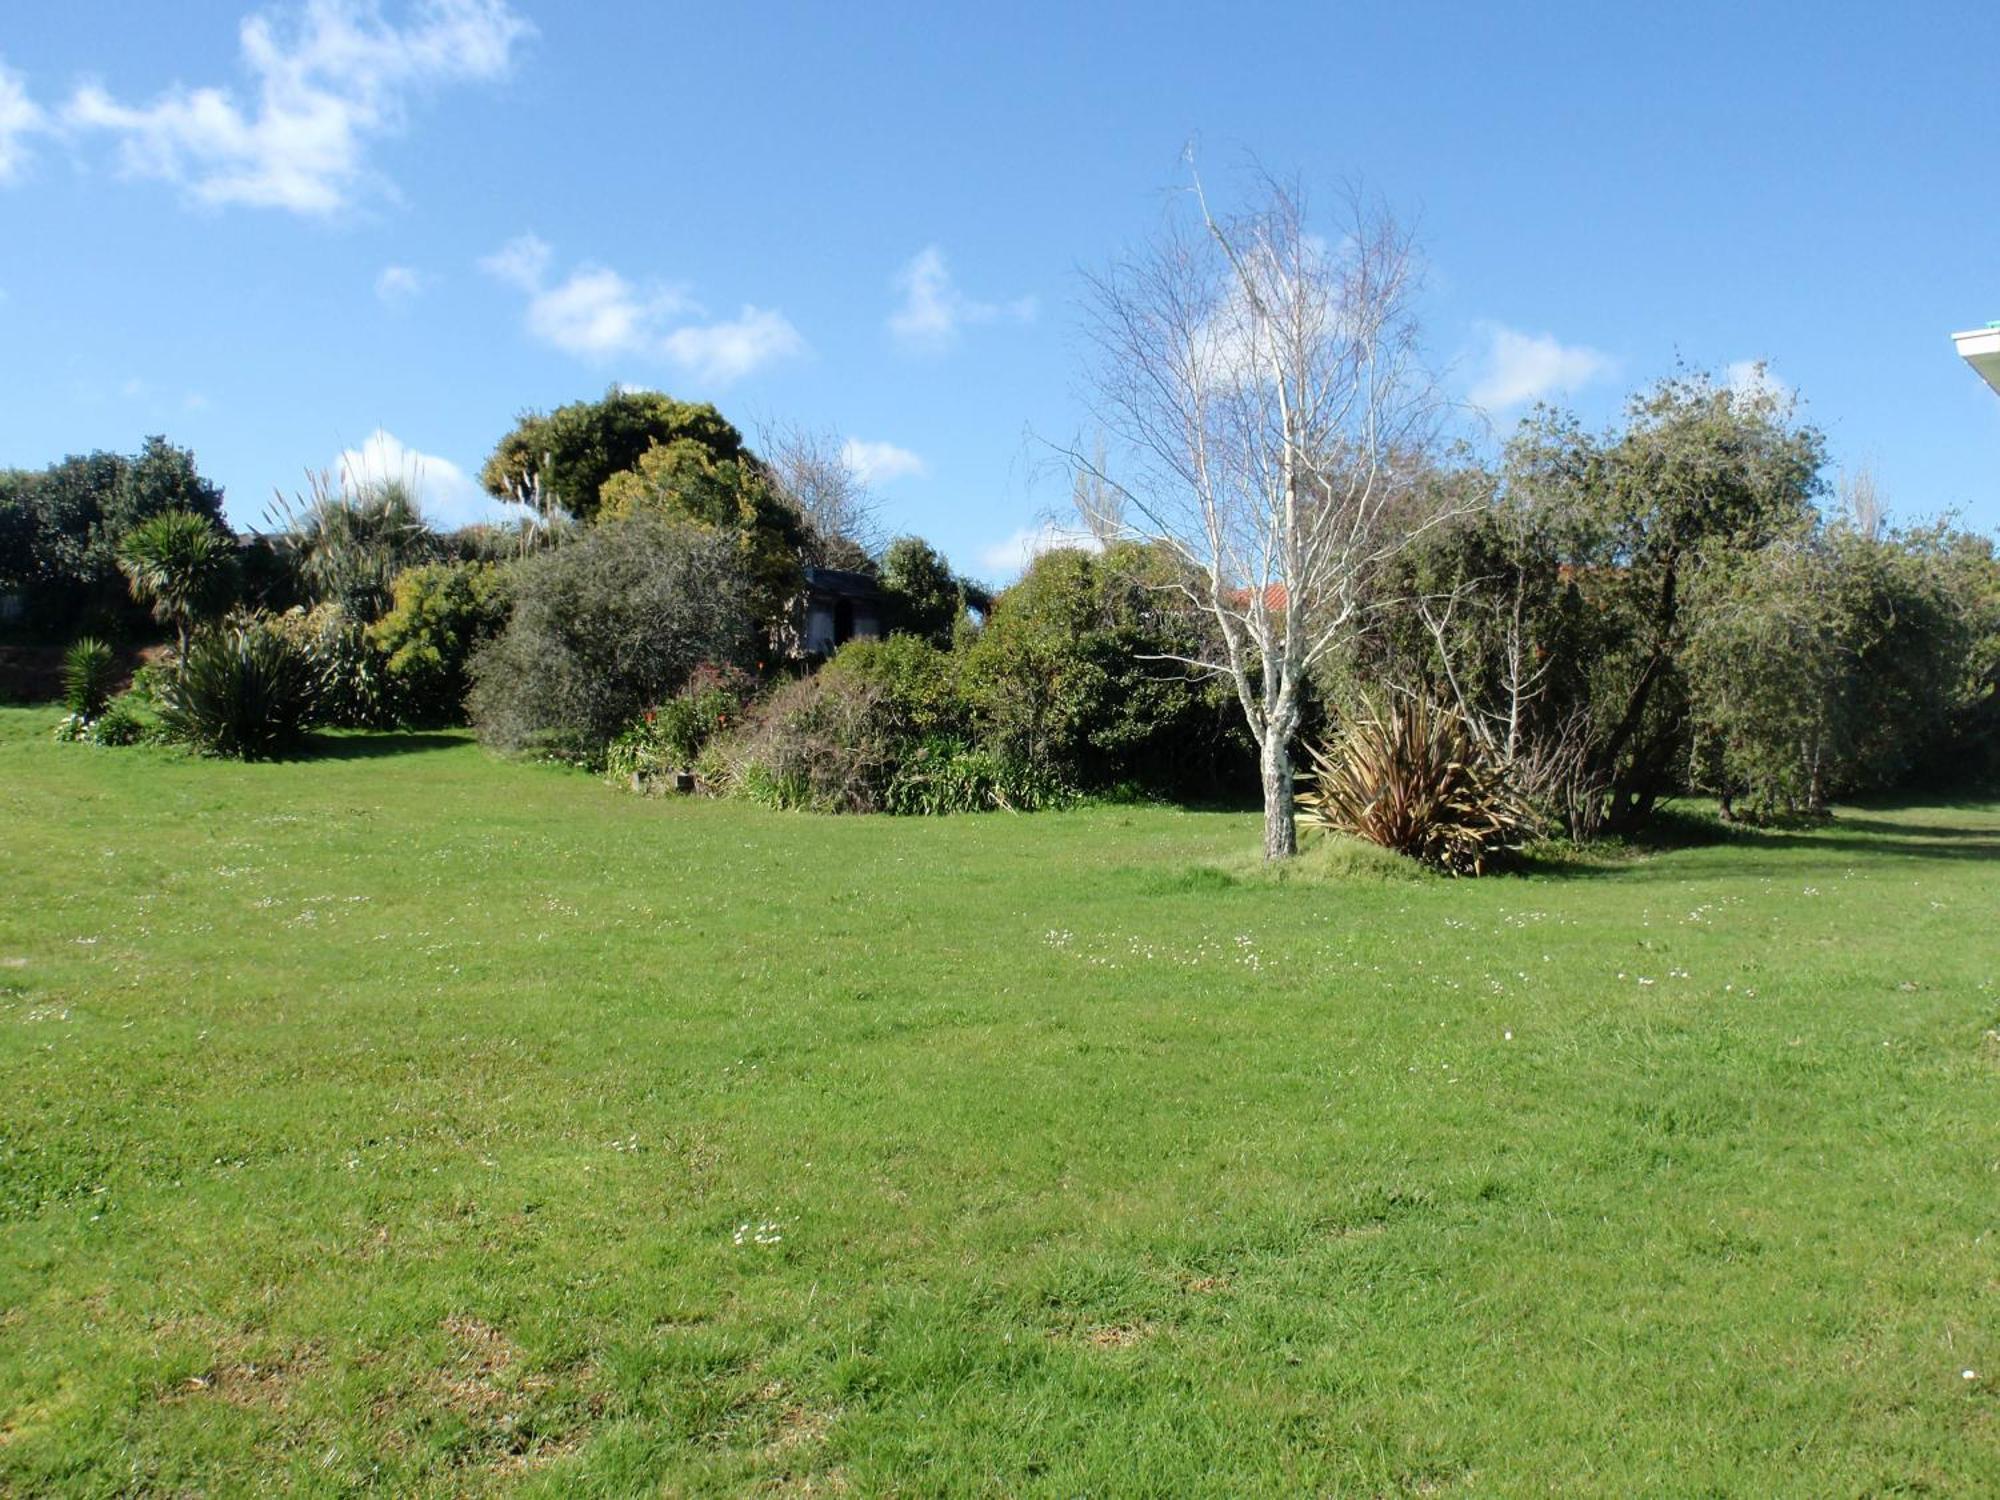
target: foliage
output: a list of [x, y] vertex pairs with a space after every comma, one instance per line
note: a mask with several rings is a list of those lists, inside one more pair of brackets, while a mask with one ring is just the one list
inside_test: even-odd
[[704, 665], [694, 672], [685, 687], [672, 698], [640, 715], [607, 747], [606, 771], [614, 780], [647, 782], [667, 774], [693, 769], [710, 741], [740, 721], [755, 689], [755, 680], [742, 670]]
[[175, 628], [178, 655], [185, 656], [194, 627], [225, 612], [232, 605], [236, 587], [236, 551], [233, 539], [208, 517], [184, 509], [159, 512], [127, 530], [118, 547], [118, 560], [137, 602], [150, 605], [156, 619]]
[[1822, 493], [1823, 435], [1797, 421], [1793, 404], [1764, 385], [1730, 388], [1698, 372], [1665, 378], [1630, 402], [1623, 431], [1600, 439], [1587, 436], [1573, 418], [1545, 410], [1524, 424], [1508, 449], [1505, 481], [1512, 503], [1526, 508], [1559, 544], [1564, 586], [1576, 589], [1573, 699], [1550, 704], [1558, 720], [1580, 712], [1590, 725], [1589, 779], [1603, 788], [1605, 824], [1621, 832], [1638, 827], [1679, 780], [1687, 759], [1693, 712], [1682, 657], [1689, 633], [1685, 597], [1704, 569], [1808, 526], [1815, 498]]
[[1193, 673], [1176, 658], [1198, 656], [1206, 647], [1204, 622], [1180, 606], [1172, 562], [1157, 549], [1124, 544], [1102, 555], [1060, 548], [1040, 554], [1018, 583], [996, 598], [988, 623], [964, 652], [963, 682], [980, 742], [1016, 760], [1042, 766], [1065, 782], [1093, 790], [1134, 783], [1157, 793], [1210, 796], [1243, 783], [1250, 761], [1247, 732], [1224, 679]]
[[296, 608], [266, 619], [267, 628], [285, 637], [310, 665], [315, 679], [315, 723], [345, 728], [384, 728], [398, 721], [398, 706], [384, 656], [371, 639], [368, 628], [335, 603], [322, 603], [310, 609]]
[[1025, 812], [1063, 805], [1074, 799], [1071, 790], [1044, 768], [954, 739], [934, 737], [925, 739], [905, 754], [884, 792], [883, 811], [900, 814], [935, 815], [993, 811]]
[[701, 664], [735, 665], [749, 661], [752, 638], [751, 582], [733, 538], [648, 515], [598, 524], [572, 543], [518, 563], [514, 609], [505, 630], [473, 654], [468, 708], [482, 739], [503, 750], [548, 749], [591, 762], [642, 710], [674, 696]]
[[108, 629], [123, 630], [132, 611], [117, 558], [127, 533], [151, 517], [170, 511], [187, 511], [222, 527], [222, 490], [199, 474], [192, 453], [155, 436], [147, 438], [138, 454], [129, 456], [103, 451], [69, 457], [41, 471], [0, 470], [0, 590], [18, 590], [25, 596], [30, 620], [42, 628], [72, 628], [78, 620], [95, 619]]
[[948, 648], [967, 609], [966, 586], [955, 576], [945, 558], [920, 537], [904, 536], [893, 540], [883, 557], [880, 572], [881, 586], [887, 602], [889, 629], [911, 634], [941, 649]]
[[964, 738], [970, 733], [971, 710], [959, 680], [963, 663], [959, 654], [944, 650], [915, 635], [898, 634], [879, 639], [857, 638], [844, 644], [820, 670], [821, 675], [838, 682], [865, 684], [877, 692], [886, 710], [894, 715], [901, 732], [917, 738], [933, 737]]
[[1330, 831], [1350, 834], [1453, 875], [1481, 875], [1494, 859], [1519, 848], [1534, 830], [1532, 816], [1511, 785], [1508, 773], [1478, 742], [1461, 714], [1451, 707], [1418, 697], [1383, 710], [1368, 706], [1344, 724], [1331, 745], [1311, 751], [1310, 789], [1297, 799], [1309, 822]]
[[575, 520], [588, 522], [597, 518], [606, 481], [635, 468], [651, 448], [662, 447], [682, 454], [697, 451], [718, 465], [752, 461], [741, 435], [711, 404], [680, 402], [658, 392], [613, 388], [601, 400], [570, 403], [548, 413], [526, 412], [500, 442], [481, 470], [481, 484], [495, 499], [511, 500], [538, 486], [550, 501]]
[[91, 744], [107, 747], [127, 747], [155, 738], [159, 732], [158, 720], [146, 711], [142, 703], [133, 694], [125, 693], [111, 700], [102, 712], [90, 721], [85, 736]]
[[706, 759], [706, 777], [717, 789], [773, 808], [830, 813], [870, 813], [885, 810], [890, 786], [909, 748], [906, 728], [884, 694], [866, 680], [821, 674], [784, 682], [753, 708], [744, 729], [717, 742], [714, 754]]
[[746, 450], [724, 457], [702, 442], [684, 438], [650, 447], [630, 469], [605, 480], [600, 493], [599, 519], [606, 522], [643, 514], [704, 528], [732, 538], [742, 552], [743, 564], [753, 584], [752, 608], [758, 621], [770, 628], [799, 591], [802, 578], [801, 558], [809, 540], [802, 515], [779, 493], [761, 462]]
[[438, 539], [425, 520], [408, 483], [394, 478], [358, 483], [344, 473], [338, 485], [325, 473], [309, 474], [307, 492], [292, 503], [279, 502], [276, 517], [285, 533], [287, 550], [304, 596], [314, 604], [337, 604], [347, 617], [364, 626], [376, 619], [390, 606], [395, 578], [406, 569], [430, 560], [438, 553]]
[[368, 643], [381, 655], [395, 714], [399, 721], [420, 726], [463, 723], [470, 660], [476, 649], [504, 630], [511, 607], [511, 573], [495, 563], [427, 563], [401, 572], [394, 581], [390, 610], [368, 628]]
[[162, 689], [160, 718], [163, 736], [212, 754], [246, 760], [273, 758], [297, 746], [316, 717], [322, 676], [308, 653], [290, 635], [263, 619], [249, 618], [196, 638], [178, 672]]
[[71, 714], [87, 722], [97, 717], [109, 701], [117, 675], [115, 655], [108, 645], [95, 637], [83, 636], [73, 642], [65, 652], [63, 666], [65, 704]]
[[1947, 533], [1940, 530], [1903, 537], [1870, 537], [1841, 525], [1779, 540], [1709, 568], [1690, 587], [1689, 611], [1694, 622], [1686, 652], [1692, 714], [1691, 781], [1721, 797], [1725, 814], [1822, 814], [1834, 793], [1880, 789], [1895, 784], [1944, 740], [1970, 668], [1975, 637], [1954, 590]]

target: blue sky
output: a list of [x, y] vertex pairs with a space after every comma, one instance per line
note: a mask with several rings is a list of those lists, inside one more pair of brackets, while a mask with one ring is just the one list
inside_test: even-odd
[[1358, 177], [1417, 225], [1428, 266], [1426, 337], [1455, 394], [1481, 402], [1502, 431], [1540, 394], [1607, 421], [1630, 389], [1684, 361], [1718, 371], [1763, 358], [1828, 434], [1836, 466], [1871, 465], [1899, 517], [1955, 508], [1982, 530], [2000, 524], [2000, 403], [1953, 354], [1947, 334], [2000, 316], [2000, 265], [1989, 202], [2000, 153], [2000, 89], [1981, 79], [2000, 50], [2000, 6], [1968, 4], [1378, 5], [685, 6], [504, 0], [298, 4], [17, 2], [0, 25], [0, 464], [30, 465], [162, 431], [195, 449], [243, 524], [348, 449], [390, 465], [424, 454], [429, 506], [451, 521], [477, 512], [469, 475], [518, 413], [636, 383], [715, 402], [743, 427], [793, 422], [853, 440], [894, 530], [927, 534], [968, 571], [1003, 578], [1067, 488], [1036, 441], [1080, 432], [1078, 281], [1157, 229], [1193, 139], [1212, 185], [1240, 182], [1247, 161], [1327, 187]]

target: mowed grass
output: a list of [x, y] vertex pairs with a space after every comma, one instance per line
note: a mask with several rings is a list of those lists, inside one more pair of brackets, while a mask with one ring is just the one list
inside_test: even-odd
[[341, 736], [312, 761], [253, 767], [50, 743], [51, 711], [0, 716], [0, 1488], [26, 1493], [1451, 1495], [1977, 1495], [2000, 1483], [2000, 811], [1966, 806], [1851, 812], [1820, 833], [1771, 834], [1468, 883], [1414, 877], [1361, 851], [1322, 850], [1284, 882], [1254, 869], [1255, 818], [1146, 808], [920, 821], [767, 815], [738, 805], [637, 800], [565, 771], [498, 762], [460, 736]]

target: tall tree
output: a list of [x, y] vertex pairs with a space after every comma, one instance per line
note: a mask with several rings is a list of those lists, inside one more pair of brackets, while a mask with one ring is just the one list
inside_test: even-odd
[[613, 388], [600, 400], [569, 403], [548, 413], [526, 412], [500, 442], [482, 469], [481, 482], [488, 493], [501, 500], [550, 502], [581, 522], [597, 517], [606, 481], [634, 468], [650, 448], [685, 443], [701, 448], [713, 461], [736, 461], [748, 454], [741, 433], [710, 404], [680, 402], [661, 393]]
[[917, 636], [942, 649], [950, 646], [956, 628], [968, 608], [968, 592], [963, 582], [955, 576], [946, 558], [920, 537], [906, 536], [895, 539], [885, 552], [881, 567], [882, 587], [888, 601], [890, 629]]
[[190, 635], [197, 624], [226, 610], [234, 592], [236, 570], [235, 541], [209, 517], [189, 510], [167, 510], [149, 517], [127, 531], [119, 546], [118, 561], [128, 580], [135, 600], [150, 605], [157, 620], [172, 625], [176, 633], [176, 667], [186, 660]]
[[1435, 402], [1419, 367], [1413, 299], [1418, 269], [1410, 238], [1383, 209], [1351, 194], [1333, 236], [1313, 232], [1300, 194], [1266, 180], [1254, 208], [1227, 217], [1213, 211], [1196, 177], [1183, 216], [1151, 250], [1092, 279], [1088, 330], [1096, 349], [1095, 406], [1113, 450], [1104, 464], [1077, 452], [1071, 460], [1123, 497], [1114, 514], [1117, 534], [1165, 545], [1186, 565], [1177, 586], [1189, 606], [1212, 618], [1218, 651], [1184, 659], [1196, 670], [1227, 675], [1259, 751], [1267, 860], [1295, 854], [1293, 742], [1303, 720], [1308, 670], [1354, 632], [1368, 603], [1367, 578], [1427, 524], [1396, 477], [1406, 458], [1429, 445]]
[[1546, 410], [1525, 422], [1508, 450], [1507, 485], [1516, 502], [1536, 509], [1563, 534], [1566, 572], [1597, 624], [1589, 644], [1590, 779], [1603, 789], [1605, 825], [1626, 832], [1642, 824], [1683, 773], [1690, 717], [1683, 658], [1689, 632], [1688, 591], [1695, 574], [1729, 555], [1749, 552], [1808, 524], [1822, 485], [1823, 437], [1797, 420], [1792, 400], [1760, 382], [1731, 388], [1697, 372], [1672, 375], [1632, 399], [1623, 430], [1600, 439], [1585, 432], [1573, 416]]

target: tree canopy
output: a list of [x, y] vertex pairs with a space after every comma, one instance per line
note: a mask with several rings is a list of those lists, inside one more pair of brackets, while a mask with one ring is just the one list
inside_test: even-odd
[[680, 402], [659, 392], [611, 388], [600, 400], [569, 403], [547, 413], [526, 412], [501, 440], [481, 471], [481, 483], [489, 494], [508, 502], [536, 494], [581, 522], [596, 519], [602, 504], [602, 492], [608, 480], [636, 468], [650, 448], [687, 445], [719, 463], [754, 460], [741, 434], [712, 404]]

